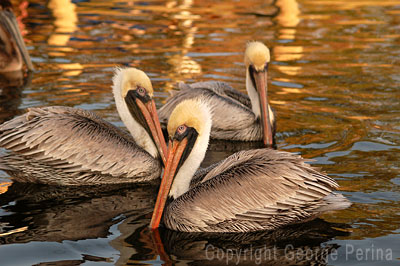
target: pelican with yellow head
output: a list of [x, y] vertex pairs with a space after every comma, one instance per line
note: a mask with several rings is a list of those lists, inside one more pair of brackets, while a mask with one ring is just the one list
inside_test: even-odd
[[206, 102], [213, 112], [212, 120], [211, 139], [237, 141], [263, 141], [264, 145], [268, 147], [275, 147], [275, 116], [268, 102], [267, 94], [268, 80], [268, 68], [270, 61], [270, 52], [267, 46], [260, 42], [255, 41], [247, 43], [244, 59], [246, 74], [246, 85], [247, 95], [239, 91], [234, 89], [228, 84], [224, 82], [212, 81], [200, 82], [189, 84], [179, 83], [180, 90], [173, 94], [159, 111], [159, 117], [164, 128], [166, 128], [167, 122], [174, 108], [181, 102], [188, 99], [202, 98], [202, 101]]
[[12, 178], [18, 181], [62, 185], [91, 185], [144, 182], [159, 178], [162, 168], [166, 160], [166, 146], [159, 122], [153, 97], [154, 92], [150, 79], [143, 71], [133, 68], [116, 69], [113, 79], [113, 91], [117, 109], [120, 116], [130, 134], [106, 121], [90, 111], [74, 108], [57, 106], [28, 109], [28, 112], [0, 125], [0, 147], [6, 148], [8, 152], [0, 157], [0, 168], [10, 174]]
[[307, 164], [306, 160], [297, 155], [287, 152], [267, 148], [241, 151], [236, 153], [217, 163], [205, 169], [198, 169], [205, 155], [212, 126], [212, 111], [203, 98], [183, 100], [173, 111], [168, 122], [169, 143], [167, 160], [150, 225], [151, 229], [156, 229], [162, 224], [169, 229], [188, 232], [246, 232], [275, 229], [286, 225], [307, 221], [316, 217], [322, 213], [346, 208], [351, 204], [343, 195], [332, 191], [338, 187], [336, 181]]

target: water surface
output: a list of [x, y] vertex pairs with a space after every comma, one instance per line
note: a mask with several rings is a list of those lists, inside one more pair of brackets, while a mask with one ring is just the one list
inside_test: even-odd
[[[316, 263], [334, 265], [398, 265], [400, 257], [399, 237], [400, 229], [400, 164], [398, 158], [400, 147], [400, 48], [400, 2], [387, 0], [350, 0], [202, 1], [103, 1], [33, 0], [28, 3], [15, 1], [16, 11], [25, 27], [25, 37], [36, 71], [32, 76], [18, 74], [0, 79], [0, 121], [4, 121], [24, 112], [28, 107], [62, 105], [91, 110], [118, 126], [124, 127], [116, 111], [110, 86], [114, 67], [119, 66], [135, 66], [149, 74], [155, 88], [157, 105], [162, 105], [178, 81], [222, 80], [245, 92], [243, 53], [247, 40], [259, 40], [270, 46], [272, 63], [269, 69], [269, 99], [278, 116], [277, 142], [280, 149], [301, 154], [338, 181], [341, 192], [354, 203], [349, 209], [326, 215], [315, 221], [278, 231], [239, 235], [211, 235], [185, 234], [162, 230], [155, 237], [147, 229], [158, 187], [140, 186], [95, 189], [61, 188], [14, 183], [6, 173], [0, 172], [0, 265], [120, 265], [172, 263], [209, 265], [262, 263], [295, 265]], [[227, 153], [221, 152], [216, 155], [224, 158]]]

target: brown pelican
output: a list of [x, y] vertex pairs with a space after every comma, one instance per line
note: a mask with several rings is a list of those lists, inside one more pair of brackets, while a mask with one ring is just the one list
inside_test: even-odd
[[170, 137], [167, 160], [150, 226], [153, 230], [158, 227], [162, 217], [166, 227], [173, 230], [192, 232], [244, 232], [275, 229], [287, 225], [313, 219], [322, 212], [341, 209], [348, 207], [350, 203], [341, 195], [331, 191], [339, 186], [334, 180], [305, 163], [305, 159], [291, 153], [265, 148], [238, 152], [215, 164], [206, 169], [195, 172], [203, 159], [207, 148], [212, 123], [210, 109], [201, 99], [192, 99], [181, 102], [172, 113], [169, 120], [167, 129]]
[[3, 47], [0, 50], [0, 72], [7, 72], [18, 71], [22, 69], [22, 59], [27, 66], [28, 70], [34, 70], [33, 66], [26, 48], [18, 26], [18, 23], [12, 10], [12, 6], [10, 0], [0, 0], [0, 47]]
[[151, 180], [160, 176], [162, 166], [160, 156], [165, 163], [166, 146], [159, 122], [153, 97], [153, 89], [150, 80], [144, 72], [133, 68], [117, 69], [113, 78], [113, 92], [119, 114], [132, 136], [124, 131], [105, 121], [93, 113], [85, 110], [59, 106], [38, 108], [30, 108], [28, 112], [0, 125], [0, 146], [10, 150], [10, 153], [0, 157], [0, 169], [3, 169], [18, 181], [65, 185], [81, 185], [141, 182]]
[[161, 123], [166, 125], [168, 118], [176, 105], [186, 99], [191, 99], [200, 97], [209, 105], [213, 112], [213, 119], [211, 134], [211, 139], [245, 141], [263, 141], [266, 146], [274, 146], [275, 122], [275, 118], [267, 99], [267, 76], [268, 65], [270, 61], [270, 53], [268, 48], [260, 42], [249, 42], [246, 49], [244, 61], [246, 69], [246, 87], [248, 96], [234, 89], [229, 85], [223, 82], [216, 82], [212, 81], [195, 83], [188, 85], [181, 83], [178, 85], [180, 90], [167, 100], [166, 104], [159, 110], [159, 115]]

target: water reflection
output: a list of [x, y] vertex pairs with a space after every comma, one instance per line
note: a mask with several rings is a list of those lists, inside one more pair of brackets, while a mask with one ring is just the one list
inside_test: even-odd
[[217, 234], [207, 233], [183, 233], [161, 228], [160, 231], [150, 232], [147, 226], [140, 227], [124, 240], [139, 252], [132, 254], [127, 263], [134, 263], [153, 260], [158, 256], [168, 265], [192, 260], [194, 265], [252, 265], [259, 264], [288, 265], [311, 264], [326, 265], [328, 256], [332, 251], [336, 252], [339, 246], [335, 244], [321, 245], [323, 243], [335, 237], [349, 235], [346, 224], [330, 223], [319, 219], [310, 222], [292, 226], [270, 232], [260, 232], [236, 234], [222, 233]]
[[0, 73], [0, 123], [4, 122], [19, 114], [19, 107], [21, 103], [22, 92], [24, 88], [30, 87], [32, 81], [33, 73], [31, 72], [25, 73], [22, 71], [16, 71], [14, 72]]
[[[301, 12], [297, 0], [279, 0], [275, 3], [280, 9], [280, 11], [276, 18], [281, 27], [277, 35], [279, 42], [286, 45], [278, 45], [274, 46], [273, 55], [277, 62], [287, 62], [299, 60], [303, 57], [303, 47], [292, 43], [296, 37], [297, 27], [300, 22], [300, 18]], [[287, 63], [285, 64], [277, 64], [276, 68], [283, 73], [290, 76], [294, 76], [298, 75], [301, 71], [302, 67], [298, 64], [293, 64]], [[290, 79], [279, 79], [279, 81], [290, 82]], [[284, 102], [280, 104], [284, 104]]]
[[1, 231], [0, 238], [1, 244], [12, 243], [25, 243], [35, 241], [42, 241], [61, 242], [65, 240], [77, 240], [103, 238], [108, 235], [110, 226], [117, 223], [127, 217], [136, 217], [142, 215], [143, 210], [147, 211], [153, 207], [157, 189], [157, 185], [135, 186], [99, 186], [78, 188], [74, 187], [61, 187], [19, 183], [13, 183], [6, 192], [0, 195], [0, 210], [3, 214], [0, 218]]
[[198, 28], [194, 25], [194, 21], [199, 19], [201, 16], [193, 14], [190, 10], [193, 6], [193, 0], [183, 0], [179, 1], [171, 1], [167, 2], [166, 6], [177, 10], [177, 12], [170, 14], [171, 21], [177, 21], [167, 27], [176, 35], [181, 35], [182, 40], [179, 46], [179, 51], [167, 59], [167, 61], [172, 67], [169, 72], [168, 75], [171, 81], [166, 84], [166, 88], [171, 88], [179, 82], [184, 80], [184, 77], [192, 77], [192, 78], [201, 73], [201, 65], [194, 60], [188, 55], [195, 42], [195, 36], [198, 30]]
[[[52, 12], [53, 17], [55, 18], [54, 23], [55, 28], [53, 33], [49, 37], [47, 41], [49, 46], [53, 48], [54, 51], [49, 51], [48, 55], [55, 57], [64, 56], [71, 52], [74, 52], [75, 49], [68, 45], [70, 40], [71, 36], [77, 28], [78, 18], [76, 11], [76, 5], [69, 0], [50, 0], [48, 3], [48, 7]], [[70, 63], [65, 62], [58, 64], [56, 64], [58, 68], [68, 70], [64, 72], [64, 76], [77, 76], [82, 73], [83, 66], [79, 63], [73, 62]]]
[[[73, 22], [66, 31], [59, 30], [56, 22], [60, 19], [48, 1], [32, 0], [22, 21], [26, 26], [26, 42], [33, 61], [39, 70], [35, 73], [31, 85], [21, 88], [21, 84], [26, 83], [16, 76], [16, 89], [3, 89], [0, 107], [3, 121], [33, 106], [66, 105], [89, 109], [120, 126], [122, 125], [116, 112], [110, 87], [113, 68], [117, 65], [130, 65], [139, 67], [149, 73], [156, 90], [157, 104], [161, 105], [169, 94], [168, 90], [178, 81], [192, 82], [206, 80], [224, 80], [239, 90], [245, 91], [245, 74], [243, 70], [243, 51], [247, 40], [259, 40], [269, 45], [272, 52], [269, 93], [278, 118], [277, 147], [317, 160], [313, 163], [338, 181], [344, 193], [353, 203], [350, 209], [322, 216], [328, 222], [349, 224], [353, 231], [350, 235], [338, 236], [328, 244], [352, 244], [362, 248], [372, 244], [378, 247], [384, 241], [392, 245], [394, 259], [400, 257], [400, 251], [397, 247], [399, 222], [400, 164], [398, 157], [400, 146], [399, 89], [399, 14], [398, 1], [385, 0], [335, 1], [285, 0], [191, 1], [67, 1], [62, 4]], [[46, 224], [52, 217], [39, 219], [39, 213], [46, 213], [39, 205], [29, 204], [30, 199], [24, 202], [33, 209], [32, 213], [14, 196], [18, 208], [14, 207], [10, 213], [2, 210], [12, 208], [11, 194], [7, 194], [10, 201], [1, 201], [0, 219], [16, 226], [6, 229], [8, 243], [19, 240], [14, 234], [25, 241], [19, 248], [48, 252], [35, 263], [47, 261], [82, 264], [84, 260], [102, 260], [88, 255], [106, 258], [102, 263], [122, 264], [132, 258], [138, 262], [145, 258], [149, 263], [160, 264], [145, 228], [150, 218], [151, 208], [126, 218], [117, 215], [116, 223], [104, 220], [95, 226], [90, 236], [108, 234], [107, 238], [92, 239], [94, 248], [87, 250], [88, 242], [76, 241], [81, 248], [73, 249], [68, 242], [56, 243], [45, 240], [46, 233], [55, 239], [55, 232], [46, 232]], [[220, 160], [228, 154], [221, 150], [243, 148], [216, 143], [215, 153], [206, 157], [205, 164]], [[60, 208], [49, 204], [49, 213], [57, 214], [74, 207], [59, 201]], [[0, 181], [0, 192], [11, 190], [17, 194], [6, 177]], [[76, 203], [88, 209], [94, 207], [106, 210], [93, 202], [87, 198]], [[0, 251], [9, 255], [15, 246], [9, 244], [0, 246]], [[39, 229], [38, 238], [43, 234], [42, 242], [29, 242], [29, 237], [35, 239], [34, 228]], [[15, 258], [29, 259], [36, 256], [21, 251]], [[351, 265], [358, 261], [354, 258], [347, 261], [329, 263]], [[47, 258], [62, 246], [65, 254]], [[166, 245], [166, 250], [179, 257], [180, 252]], [[64, 42], [48, 44], [53, 37]], [[369, 265], [383, 264], [376, 261], [364, 261]], [[182, 250], [182, 256], [189, 258], [188, 251]], [[181, 263], [197, 263], [195, 258]], [[96, 199], [112, 197], [107, 194]], [[198, 237], [193, 243], [201, 243]]]

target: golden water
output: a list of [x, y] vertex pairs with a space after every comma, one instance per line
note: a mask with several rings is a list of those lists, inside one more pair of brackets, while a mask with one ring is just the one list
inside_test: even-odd
[[[329, 265], [354, 265], [361, 262], [371, 265], [398, 264], [400, 256], [399, 240], [400, 210], [400, 164], [398, 159], [400, 148], [400, 56], [400, 1], [386, 0], [290, 0], [263, 1], [259, 0], [215, 1], [105, 1], [33, 0], [27, 7], [15, 0], [14, 5], [25, 26], [25, 37], [36, 71], [28, 81], [15, 77], [6, 84], [1, 78], [0, 119], [5, 121], [33, 106], [66, 105], [91, 110], [117, 125], [123, 127], [116, 112], [110, 86], [114, 66], [135, 66], [147, 72], [155, 86], [157, 105], [162, 105], [178, 81], [192, 82], [203, 80], [222, 80], [245, 92], [243, 53], [247, 40], [259, 40], [270, 46], [272, 62], [269, 69], [269, 99], [278, 116], [277, 148], [302, 154], [339, 182], [341, 192], [354, 203], [349, 209], [323, 216], [324, 221], [344, 225], [343, 234], [337, 233], [310, 247], [335, 245], [339, 255], [329, 257]], [[12, 184], [10, 177], [0, 171], [0, 255], [7, 265], [31, 265], [43, 262], [68, 265], [79, 265], [85, 262], [122, 265], [140, 263], [158, 264], [167, 255], [171, 261], [186, 263], [208, 263], [207, 259], [200, 259], [198, 253], [205, 250], [208, 237], [187, 242], [185, 251], [177, 251], [169, 246], [172, 238], [167, 234], [162, 234], [165, 250], [164, 255], [154, 247], [147, 229], [156, 192], [154, 188], [142, 188], [105, 193]], [[391, 260], [379, 254], [378, 249], [392, 253]], [[216, 266], [227, 261], [214, 259]], [[358, 248], [363, 255], [355, 256]], [[306, 244], [297, 244], [305, 249]]]

